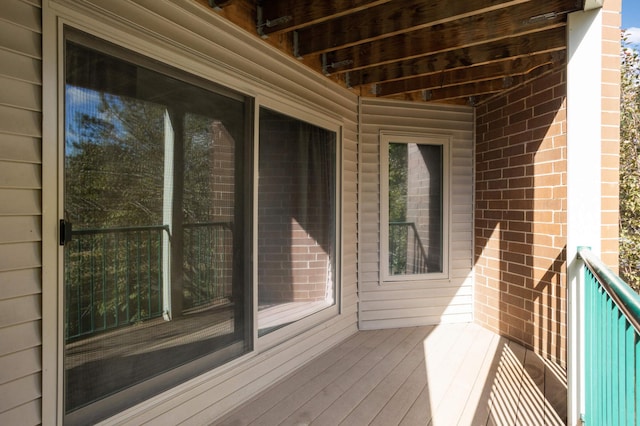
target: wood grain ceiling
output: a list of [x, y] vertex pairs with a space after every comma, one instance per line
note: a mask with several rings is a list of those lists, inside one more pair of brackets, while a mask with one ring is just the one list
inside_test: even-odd
[[439, 102], [480, 104], [501, 91], [515, 87], [565, 64], [566, 58], [566, 14], [583, 9], [583, 0], [250, 0], [195, 0], [289, 54], [331, 79], [363, 96], [395, 98], [423, 102]]

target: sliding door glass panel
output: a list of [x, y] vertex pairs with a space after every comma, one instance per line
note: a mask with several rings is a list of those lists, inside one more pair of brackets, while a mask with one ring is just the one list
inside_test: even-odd
[[258, 324], [260, 336], [318, 312], [335, 304], [336, 284], [336, 132], [319, 127], [261, 107], [260, 111], [259, 152], [258, 214]]
[[250, 350], [251, 344], [250, 294], [243, 270], [247, 251], [244, 223], [251, 208], [245, 205], [244, 186], [252, 181], [245, 168], [246, 122], [252, 122], [245, 98], [217, 90], [203, 83], [114, 47], [75, 34], [65, 44], [65, 112], [64, 209], [66, 230], [71, 229], [64, 251], [65, 408], [68, 420], [83, 423], [98, 420]]

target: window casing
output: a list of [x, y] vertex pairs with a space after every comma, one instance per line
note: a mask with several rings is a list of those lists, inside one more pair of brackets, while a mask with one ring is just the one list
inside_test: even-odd
[[380, 234], [381, 238], [381, 282], [398, 282], [422, 280], [445, 279], [449, 276], [449, 154], [450, 137], [441, 135], [393, 133], [382, 132], [380, 136], [381, 164], [380, 168], [381, 190]]
[[[270, 346], [338, 313], [339, 255], [338, 235], [339, 127], [287, 108], [285, 116], [276, 102], [267, 102], [269, 107], [259, 107], [255, 100], [70, 29], [65, 36], [65, 165], [63, 194], [66, 226], [73, 225], [71, 240], [65, 244], [63, 273], [64, 325], [65, 422], [80, 423], [101, 419], [252, 350], [262, 334]], [[288, 259], [279, 262], [281, 299], [268, 298], [268, 270], [255, 267], [271, 260], [261, 254], [275, 248]], [[274, 198], [283, 206], [287, 199], [297, 201], [274, 217], [289, 226], [277, 230], [266, 222]], [[266, 179], [269, 169], [281, 171], [293, 184], [266, 197], [264, 189], [277, 186], [276, 178]], [[305, 306], [292, 316], [276, 312], [274, 324], [264, 315], [272, 308], [295, 302]], [[279, 155], [284, 144], [296, 149], [299, 162], [283, 161], [276, 168], [268, 156]], [[283, 121], [290, 130], [289, 134], [270, 135]], [[299, 287], [313, 275], [317, 278], [313, 289]], [[153, 339], [153, 345], [130, 343], [145, 337]], [[315, 267], [316, 271], [299, 280], [299, 272]], [[274, 232], [279, 232], [278, 244], [269, 246]], [[187, 319], [192, 323], [186, 328], [176, 327]], [[254, 176], [253, 169], [263, 173], [262, 180]], [[103, 349], [107, 343], [115, 347], [111, 352]], [[109, 373], [124, 370], [122, 377]], [[262, 228], [272, 234], [258, 235]], [[154, 371], [136, 367], [144, 364]]]

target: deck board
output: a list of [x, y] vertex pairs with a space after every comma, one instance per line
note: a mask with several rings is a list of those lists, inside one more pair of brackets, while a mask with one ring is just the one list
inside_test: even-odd
[[406, 357], [391, 370], [389, 374], [380, 381], [377, 386], [370, 390], [364, 398], [351, 411], [348, 416], [344, 418], [340, 424], [345, 426], [353, 424], [357, 422], [366, 423], [371, 423], [394, 395], [400, 391], [407, 380], [414, 374], [416, 374], [416, 368], [421, 367], [424, 371], [424, 351], [422, 341], [432, 329], [430, 328], [420, 328], [422, 340], [416, 343]]
[[363, 376], [356, 382], [333, 404], [314, 420], [315, 423], [322, 424], [338, 424], [348, 416], [354, 408], [359, 406], [366, 397], [370, 393], [379, 386], [382, 388], [385, 384], [382, 383], [398, 365], [404, 362], [417, 345], [419, 347], [425, 337], [424, 330], [416, 328], [401, 342], [382, 360], [372, 367], [367, 374]]
[[[426, 339], [424, 345], [423, 362], [420, 370], [412, 379], [409, 387], [410, 391], [419, 386], [419, 393], [406, 401], [411, 403], [405, 410], [404, 392], [399, 392], [386, 407], [382, 417], [376, 418], [376, 424], [383, 425], [400, 424], [401, 422], [410, 420], [413, 415], [419, 417], [421, 412], [427, 417], [431, 411], [430, 402], [430, 383], [432, 387], [435, 380], [427, 380], [427, 372], [432, 370], [436, 376], [438, 372], [447, 368], [446, 364], [451, 353], [462, 338], [464, 331], [468, 326], [467, 324], [456, 324], [449, 328], [437, 327]], [[402, 410], [394, 410], [400, 402]]]
[[[371, 374], [373, 369], [379, 365], [380, 361], [393, 359], [390, 355], [394, 350], [407, 336], [410, 332], [410, 329], [401, 329], [390, 335], [385, 341], [376, 348], [370, 352], [359, 362], [315, 394], [310, 400], [299, 408], [280, 424], [285, 425], [290, 425], [309, 424], [331, 406], [335, 404], [339, 406], [341, 397], [347, 397], [349, 390], [360, 380], [366, 375]], [[320, 422], [317, 424], [324, 424]]]
[[[374, 331], [366, 336], [362, 344], [358, 346], [348, 353], [341, 359], [317, 376], [307, 381], [292, 379], [286, 379], [284, 383], [293, 382], [288, 385], [296, 391], [286, 394], [285, 398], [268, 410], [251, 424], [269, 426], [267, 425], [280, 424], [296, 410], [300, 407], [307, 403], [317, 394], [344, 374], [359, 364], [366, 364], [367, 359], [363, 360], [376, 346], [381, 345], [387, 340], [389, 336], [382, 332]], [[283, 383], [283, 382], [272, 388], [268, 393], [280, 393]]]
[[213, 425], [409, 425], [492, 425], [537, 424], [562, 425], [566, 419], [566, 377], [563, 370], [533, 352], [473, 324], [452, 324], [439, 326], [367, 331], [359, 332], [317, 358], [219, 420]]
[[435, 425], [449, 425], [460, 424], [460, 418], [469, 400], [470, 395], [476, 386], [476, 379], [481, 376], [482, 369], [485, 359], [493, 342], [499, 338], [487, 330], [481, 329], [479, 330], [474, 327], [468, 327], [476, 333], [469, 338], [471, 344], [464, 353], [465, 355], [463, 361], [458, 366], [457, 371], [450, 382], [448, 388], [444, 391], [443, 396], [434, 412], [433, 418], [426, 420]]
[[492, 391], [492, 387], [484, 385], [494, 383], [496, 378], [497, 370], [501, 357], [495, 356], [499, 348], [508, 344], [508, 340], [506, 338], [494, 335], [484, 357], [483, 362], [478, 371], [473, 387], [468, 395], [467, 403], [461, 413], [458, 423], [462, 425], [487, 425], [490, 414], [490, 407], [488, 402]]

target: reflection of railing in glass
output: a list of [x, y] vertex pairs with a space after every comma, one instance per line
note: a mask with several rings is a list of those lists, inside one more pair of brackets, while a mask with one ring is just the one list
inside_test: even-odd
[[427, 254], [414, 222], [389, 222], [389, 271], [390, 275], [417, 274], [428, 272], [427, 268], [428, 260]]
[[[163, 265], [163, 252], [162, 233], [171, 230], [167, 225], [128, 227], [73, 230], [72, 239], [65, 250], [66, 322], [66, 340], [72, 341], [82, 337], [163, 316], [163, 275], [167, 273]], [[185, 308], [198, 307], [230, 297], [233, 244], [231, 223], [211, 223], [184, 224], [184, 270], [185, 284], [184, 288]]]
[[185, 308], [198, 307], [212, 303], [217, 303], [227, 301], [232, 297], [233, 242], [232, 223], [226, 222], [207, 222], [205, 223], [192, 223], [183, 225], [184, 233], [184, 286]]
[[73, 239], [68, 244], [65, 253], [66, 316], [66, 339], [71, 340], [97, 332], [116, 328], [162, 315], [162, 231], [168, 232], [168, 226], [143, 226], [139, 227], [128, 227], [72, 230]]

